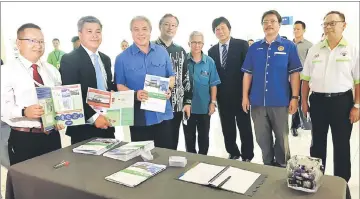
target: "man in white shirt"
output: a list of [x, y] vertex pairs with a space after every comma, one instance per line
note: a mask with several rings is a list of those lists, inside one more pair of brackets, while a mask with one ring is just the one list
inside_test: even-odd
[[[346, 41], [343, 36], [343, 32], [346, 27], [345, 17], [342, 13], [335, 11], [331, 11], [325, 16], [323, 24], [324, 31], [327, 38], [323, 41], [310, 48], [304, 64], [304, 69], [300, 78], [303, 80], [302, 91], [302, 108], [305, 116], [309, 110], [308, 99], [310, 87], [312, 91], [310, 98], [310, 114], [312, 121], [312, 145], [310, 149], [310, 156], [320, 158], [325, 167], [326, 162], [327, 135], [329, 124], [331, 128], [334, 152], [334, 175], [344, 178], [348, 182], [351, 176], [350, 147], [350, 140], [353, 124], [359, 120], [360, 88], [359, 52], [356, 48]], [[355, 85], [355, 101], [354, 99], [352, 89]]]
[[36, 92], [36, 87], [46, 86], [51, 87], [61, 85], [61, 78], [59, 72], [51, 65], [40, 60], [41, 57], [44, 53], [44, 37], [39, 26], [29, 23], [21, 26], [17, 32], [17, 39], [16, 43], [20, 53], [19, 57], [15, 60], [1, 67], [1, 120], [8, 124], [11, 128], [10, 136], [8, 142], [8, 149], [10, 161], [10, 165], [18, 163], [49, 152], [61, 148], [61, 143], [59, 131], [65, 127], [58, 126], [53, 130], [45, 132], [42, 126], [40, 119], [44, 112], [43, 108], [39, 105]]

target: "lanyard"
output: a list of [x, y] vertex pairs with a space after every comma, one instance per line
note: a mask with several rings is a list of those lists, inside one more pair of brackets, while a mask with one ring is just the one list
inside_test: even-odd
[[54, 53], [56, 61], [57, 63], [59, 61], [60, 55], [61, 54], [59, 50], [58, 55], [57, 57], [56, 55], [56, 51], [54, 51]]

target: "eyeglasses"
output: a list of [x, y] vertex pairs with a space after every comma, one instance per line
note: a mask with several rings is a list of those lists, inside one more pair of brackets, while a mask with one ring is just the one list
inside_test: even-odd
[[274, 24], [278, 22], [279, 21], [273, 20], [270, 21], [266, 20], [262, 22], [262, 25], [269, 24], [269, 23]]
[[325, 22], [322, 24], [320, 25], [324, 28], [325, 28], [329, 25], [332, 27], [334, 27], [337, 23], [341, 22], [345, 22], [343, 21], [332, 21], [330, 22]]
[[34, 45], [36, 44], [43, 45], [46, 43], [42, 40], [38, 41], [40, 40], [30, 39], [26, 39], [22, 38], [24, 39], [17, 39], [20, 40], [24, 41], [24, 40], [28, 41], [29, 44]]
[[176, 28], [178, 25], [176, 24], [164, 23], [162, 24], [166, 27]]
[[191, 45], [203, 45], [205, 43], [201, 42], [192, 41], [191, 43], [190, 41]]

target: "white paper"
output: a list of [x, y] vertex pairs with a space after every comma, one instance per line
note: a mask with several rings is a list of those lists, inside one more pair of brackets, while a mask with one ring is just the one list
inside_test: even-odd
[[217, 186], [221, 184], [224, 180], [230, 176], [232, 176], [230, 178], [226, 183], [221, 186], [221, 189], [232, 191], [238, 193], [245, 194], [248, 189], [252, 186], [259, 177], [261, 174], [241, 169], [232, 167], [228, 169], [214, 181], [210, 184]]
[[211, 165], [209, 164], [204, 163], [200, 163], [188, 171], [178, 179], [185, 181], [204, 185], [208, 185], [210, 180], [225, 168], [224, 166]]

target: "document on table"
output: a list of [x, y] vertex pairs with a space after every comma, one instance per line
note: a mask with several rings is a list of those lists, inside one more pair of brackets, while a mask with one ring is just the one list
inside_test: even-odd
[[252, 185], [256, 183], [261, 174], [229, 166], [220, 166], [203, 163], [199, 163], [179, 177], [179, 179], [185, 181], [203, 185], [207, 185], [225, 190], [234, 192], [244, 194], [250, 189]]
[[145, 78], [144, 89], [144, 90], [148, 92], [148, 99], [144, 102], [141, 103], [141, 109], [147, 110], [151, 111], [164, 113], [165, 111], [167, 99], [166, 98], [166, 92], [168, 92], [170, 79], [158, 76], [150, 75], [147, 74]]
[[212, 182], [211, 185], [217, 187], [223, 182], [230, 176], [230, 178], [221, 186], [221, 190], [222, 189], [238, 193], [245, 194], [248, 189], [252, 186], [261, 174], [241, 169], [232, 167], [229, 167], [227, 170]]

